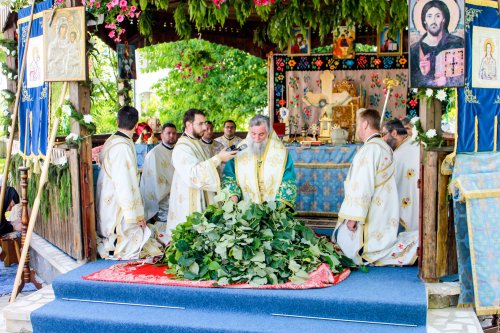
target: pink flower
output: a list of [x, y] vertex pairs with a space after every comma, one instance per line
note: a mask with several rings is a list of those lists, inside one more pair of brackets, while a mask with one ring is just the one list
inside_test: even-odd
[[113, 7], [118, 5], [119, 4], [119, 0], [114, 0], [110, 3], [112, 3]]
[[99, 2], [97, 2], [95, 6], [96, 8], [100, 8], [101, 7], [101, 3]]
[[118, 37], [119, 38], [115, 38], [114, 41], [117, 43], [121, 41], [122, 40]]
[[114, 38], [115, 36], [115, 31], [110, 31], [108, 35], [110, 38]]
[[120, 3], [120, 7], [126, 7], [127, 5], [127, 1], [125, 0], [121, 0]]
[[85, 6], [86, 6], [86, 1], [84, 0], [82, 0], [82, 5]]
[[116, 17], [117, 22], [119, 22], [119, 23], [123, 22], [124, 18], [124, 15], [120, 14]]
[[135, 12], [137, 8], [135, 7], [137, 6], [131, 6], [130, 9], [131, 12]]
[[140, 11], [136, 13], [135, 14], [136, 18], [140, 18], [139, 17], [141, 13], [141, 11]]
[[105, 28], [112, 29], [114, 29], [112, 30], [116, 29], [116, 24], [114, 23], [109, 23], [111, 24], [107, 24], [105, 27]]
[[111, 2], [107, 3], [106, 5], [108, 9], [109, 12], [112, 8], [113, 6], [113, 4]]
[[119, 35], [121, 35], [125, 33], [126, 29], [122, 28], [119, 32]]

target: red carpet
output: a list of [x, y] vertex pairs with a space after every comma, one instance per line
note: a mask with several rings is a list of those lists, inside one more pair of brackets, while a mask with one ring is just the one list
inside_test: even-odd
[[[164, 273], [167, 268], [164, 266], [155, 266], [151, 264], [144, 264], [139, 261], [135, 261], [121, 264], [117, 264], [105, 269], [83, 276], [83, 279], [88, 280], [111, 282], [163, 285], [188, 287], [209, 288], [222, 287], [215, 285], [216, 281], [204, 281], [176, 280], [173, 275], [169, 275]], [[339, 283], [347, 278], [350, 274], [350, 270], [346, 269], [335, 276], [327, 264], [321, 264], [317, 269], [309, 274], [309, 279], [305, 282], [301, 284], [294, 284], [290, 282], [284, 284], [270, 285], [265, 285], [256, 287], [248, 284], [240, 284], [224, 285], [223, 287], [230, 288], [245, 288], [268, 289], [302, 289], [325, 288]]]

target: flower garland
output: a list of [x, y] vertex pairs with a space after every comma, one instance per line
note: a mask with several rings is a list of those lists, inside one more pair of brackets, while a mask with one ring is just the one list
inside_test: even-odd
[[[4, 90], [0, 90], [0, 108], [1, 112], [0, 119], [0, 137], [8, 136], [12, 129], [11, 125], [13, 116], [9, 109], [9, 107], [15, 99], [15, 94], [11, 91], [7, 89], [2, 89]], [[16, 126], [17, 128], [17, 123]]]
[[[455, 125], [457, 112], [456, 99], [456, 89], [452, 88], [435, 89], [427, 88], [423, 88], [417, 89], [415, 88], [411, 91], [414, 95], [414, 99], [411, 100], [410, 103], [418, 99], [427, 98], [427, 106], [430, 107], [432, 103], [436, 100], [440, 101], [444, 107], [441, 122], [441, 127], [443, 131], [450, 133], [454, 133], [455, 129]], [[410, 106], [414, 107], [413, 105]]]
[[15, 40], [5, 39], [0, 39], [0, 50], [6, 54], [8, 56], [15, 57], [17, 54], [17, 44]]
[[65, 100], [62, 106], [57, 109], [56, 114], [59, 118], [63, 115], [72, 118], [88, 131], [90, 136], [96, 132], [96, 126], [91, 115], [89, 114], [82, 114], [76, 111], [74, 106], [69, 100]]
[[431, 129], [424, 131], [419, 117], [413, 117], [410, 122], [413, 128], [412, 137], [413, 141], [421, 143], [425, 147], [423, 148], [427, 150], [431, 148], [438, 148], [443, 146], [444, 140], [442, 136], [438, 134], [435, 129]]
[[0, 96], [4, 102], [8, 104], [6, 105], [10, 105], [15, 99], [15, 93], [7, 89], [4, 89], [0, 90]]
[[10, 68], [6, 63], [2, 63], [1, 65], [2, 69], [1, 68], [2, 74], [3, 74], [10, 80], [17, 80], [18, 75], [16, 70]]

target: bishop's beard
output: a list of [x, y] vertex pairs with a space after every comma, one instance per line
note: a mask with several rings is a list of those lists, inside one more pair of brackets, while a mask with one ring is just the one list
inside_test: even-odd
[[247, 135], [247, 139], [248, 149], [256, 156], [261, 156], [267, 146], [268, 138], [267, 138], [263, 141], [259, 143], [254, 142], [250, 136], [250, 134]]

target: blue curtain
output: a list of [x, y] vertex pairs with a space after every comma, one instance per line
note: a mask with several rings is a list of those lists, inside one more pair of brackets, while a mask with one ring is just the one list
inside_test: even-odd
[[[49, 103], [49, 84], [46, 82], [37, 87], [31, 88], [27, 88], [27, 80], [28, 70], [26, 69], [23, 78], [19, 77], [23, 82], [19, 111], [20, 149], [22, 154], [26, 157], [40, 157], [46, 155], [48, 137]], [[21, 68], [22, 60], [26, 43], [29, 21], [29, 17], [31, 13], [31, 7], [22, 8], [18, 13], [19, 44], [18, 51], [19, 71]], [[35, 9], [31, 31], [30, 38], [32, 38], [43, 35], [43, 20], [42, 11], [51, 9], [53, 1], [49, 0], [35, 5]]]
[[[495, 123], [495, 116], [498, 116], [500, 112], [500, 88], [472, 88], [472, 48], [480, 46], [472, 44], [473, 32], [474, 26], [477, 26], [500, 29], [500, 22], [497, 2], [493, 1], [476, 1], [466, 3], [465, 37], [466, 45], [466, 83], [464, 88], [458, 89], [458, 111], [457, 128], [458, 132], [457, 152], [474, 152], [476, 145], [476, 135], [478, 140], [477, 147], [477, 152], [490, 152], [494, 150], [494, 142], [498, 142], [498, 131], [497, 138], [494, 137]], [[475, 123], [477, 115], [477, 122], [478, 120], [477, 133]]]

